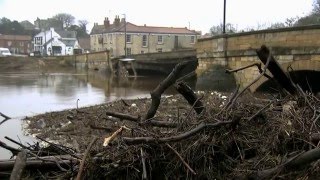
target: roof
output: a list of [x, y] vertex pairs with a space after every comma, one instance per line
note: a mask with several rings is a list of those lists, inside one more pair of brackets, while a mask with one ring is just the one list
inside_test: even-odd
[[29, 41], [33, 38], [31, 36], [27, 35], [4, 35], [0, 34], [0, 39], [5, 40], [14, 40], [25, 41]]
[[68, 40], [60, 39], [61, 43], [62, 42], [67, 46], [73, 46], [71, 47], [75, 46], [76, 42], [76, 40]]
[[76, 31], [72, 31], [60, 30], [56, 30], [56, 31], [61, 37], [62, 38], [76, 38]]
[[[195, 35], [199, 35], [199, 32], [193, 31], [195, 30], [190, 30], [186, 28], [170, 27], [166, 27], [146, 26], [138, 26], [127, 21], [126, 32], [133, 33], [146, 33], [165, 34], [184, 34]], [[110, 33], [113, 32], [125, 32], [125, 27], [124, 22], [121, 22], [120, 25], [116, 26], [114, 24], [110, 24], [108, 28], [107, 27], [106, 29], [104, 25], [95, 25], [92, 30], [91, 33], [92, 34]]]

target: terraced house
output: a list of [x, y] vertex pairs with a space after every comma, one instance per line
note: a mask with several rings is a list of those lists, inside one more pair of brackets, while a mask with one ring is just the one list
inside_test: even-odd
[[125, 21], [124, 17], [120, 20], [119, 16], [116, 16], [113, 23], [111, 24], [108, 18], [105, 18], [103, 25], [98, 25], [98, 23], [94, 23], [94, 26], [90, 34], [90, 45], [92, 51], [99, 51], [110, 50], [111, 56], [116, 57], [123, 56], [126, 52], [129, 57], [132, 54], [138, 54], [158, 52], [164, 52], [173, 51], [181, 49], [188, 49], [193, 48], [198, 38], [200, 37], [201, 33], [196, 31], [185, 28], [165, 27], [143, 26], [139, 26]]

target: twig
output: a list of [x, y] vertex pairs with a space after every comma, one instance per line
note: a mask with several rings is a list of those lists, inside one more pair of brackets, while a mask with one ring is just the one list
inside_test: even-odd
[[150, 137], [123, 137], [124, 142], [128, 143], [129, 144], [134, 144], [149, 143], [153, 143], [157, 142], [159, 143], [174, 142], [189, 138], [190, 137], [196, 134], [205, 128], [212, 128], [221, 126], [233, 123], [233, 121], [220, 121], [216, 123], [207, 123], [203, 122], [199, 124], [194, 128], [188, 131], [178, 135], [174, 136], [160, 138]]
[[224, 71], [228, 74], [240, 71], [254, 66], [257, 66], [260, 71], [261, 67], [261, 63], [254, 63], [249, 65], [236, 69], [233, 70], [227, 69]]
[[34, 151], [32, 149], [14, 140], [6, 136], [4, 138], [20, 146], [25, 149], [27, 149], [31, 151]]
[[250, 121], [260, 114], [260, 113], [270, 106], [273, 102], [272, 100], [271, 102], [270, 102], [258, 111], [252, 116], [247, 120]]
[[167, 143], [166, 142], [166, 146], [170, 148], [179, 158], [182, 162], [187, 168], [188, 169], [189, 169], [192, 174], [197, 175], [197, 174], [189, 165], [182, 157], [172, 146]]
[[146, 166], [145, 162], [145, 158], [144, 153], [142, 147], [140, 149], [142, 162], [143, 168], [143, 170], [142, 179], [146, 180], [147, 178]]
[[80, 180], [81, 179], [84, 166], [87, 156], [88, 156], [91, 149], [94, 144], [98, 139], [98, 137], [94, 137], [87, 148], [84, 155], [83, 159], [81, 161], [79, 170], [77, 175], [76, 180]]

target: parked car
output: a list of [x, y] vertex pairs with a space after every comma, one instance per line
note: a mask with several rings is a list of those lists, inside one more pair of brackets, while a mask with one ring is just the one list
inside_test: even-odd
[[41, 57], [41, 55], [40, 51], [35, 51], [31, 53], [30, 52], [29, 56]]
[[0, 48], [0, 57], [4, 57], [11, 56], [12, 55], [9, 50], [8, 48]]

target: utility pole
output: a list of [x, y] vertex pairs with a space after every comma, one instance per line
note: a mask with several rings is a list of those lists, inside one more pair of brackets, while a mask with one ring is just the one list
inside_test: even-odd
[[226, 26], [225, 28], [226, 24], [226, 0], [224, 0], [224, 5], [223, 18], [223, 34], [227, 33], [226, 32]]
[[127, 39], [126, 25], [126, 14], [121, 14], [124, 15], [124, 20], [125, 26], [124, 24], [125, 32], [124, 36], [125, 42], [124, 40], [125, 44], [124, 46], [125, 54], [125, 59], [127, 56], [127, 46], [126, 48], [127, 44], [127, 40], [126, 37]]

